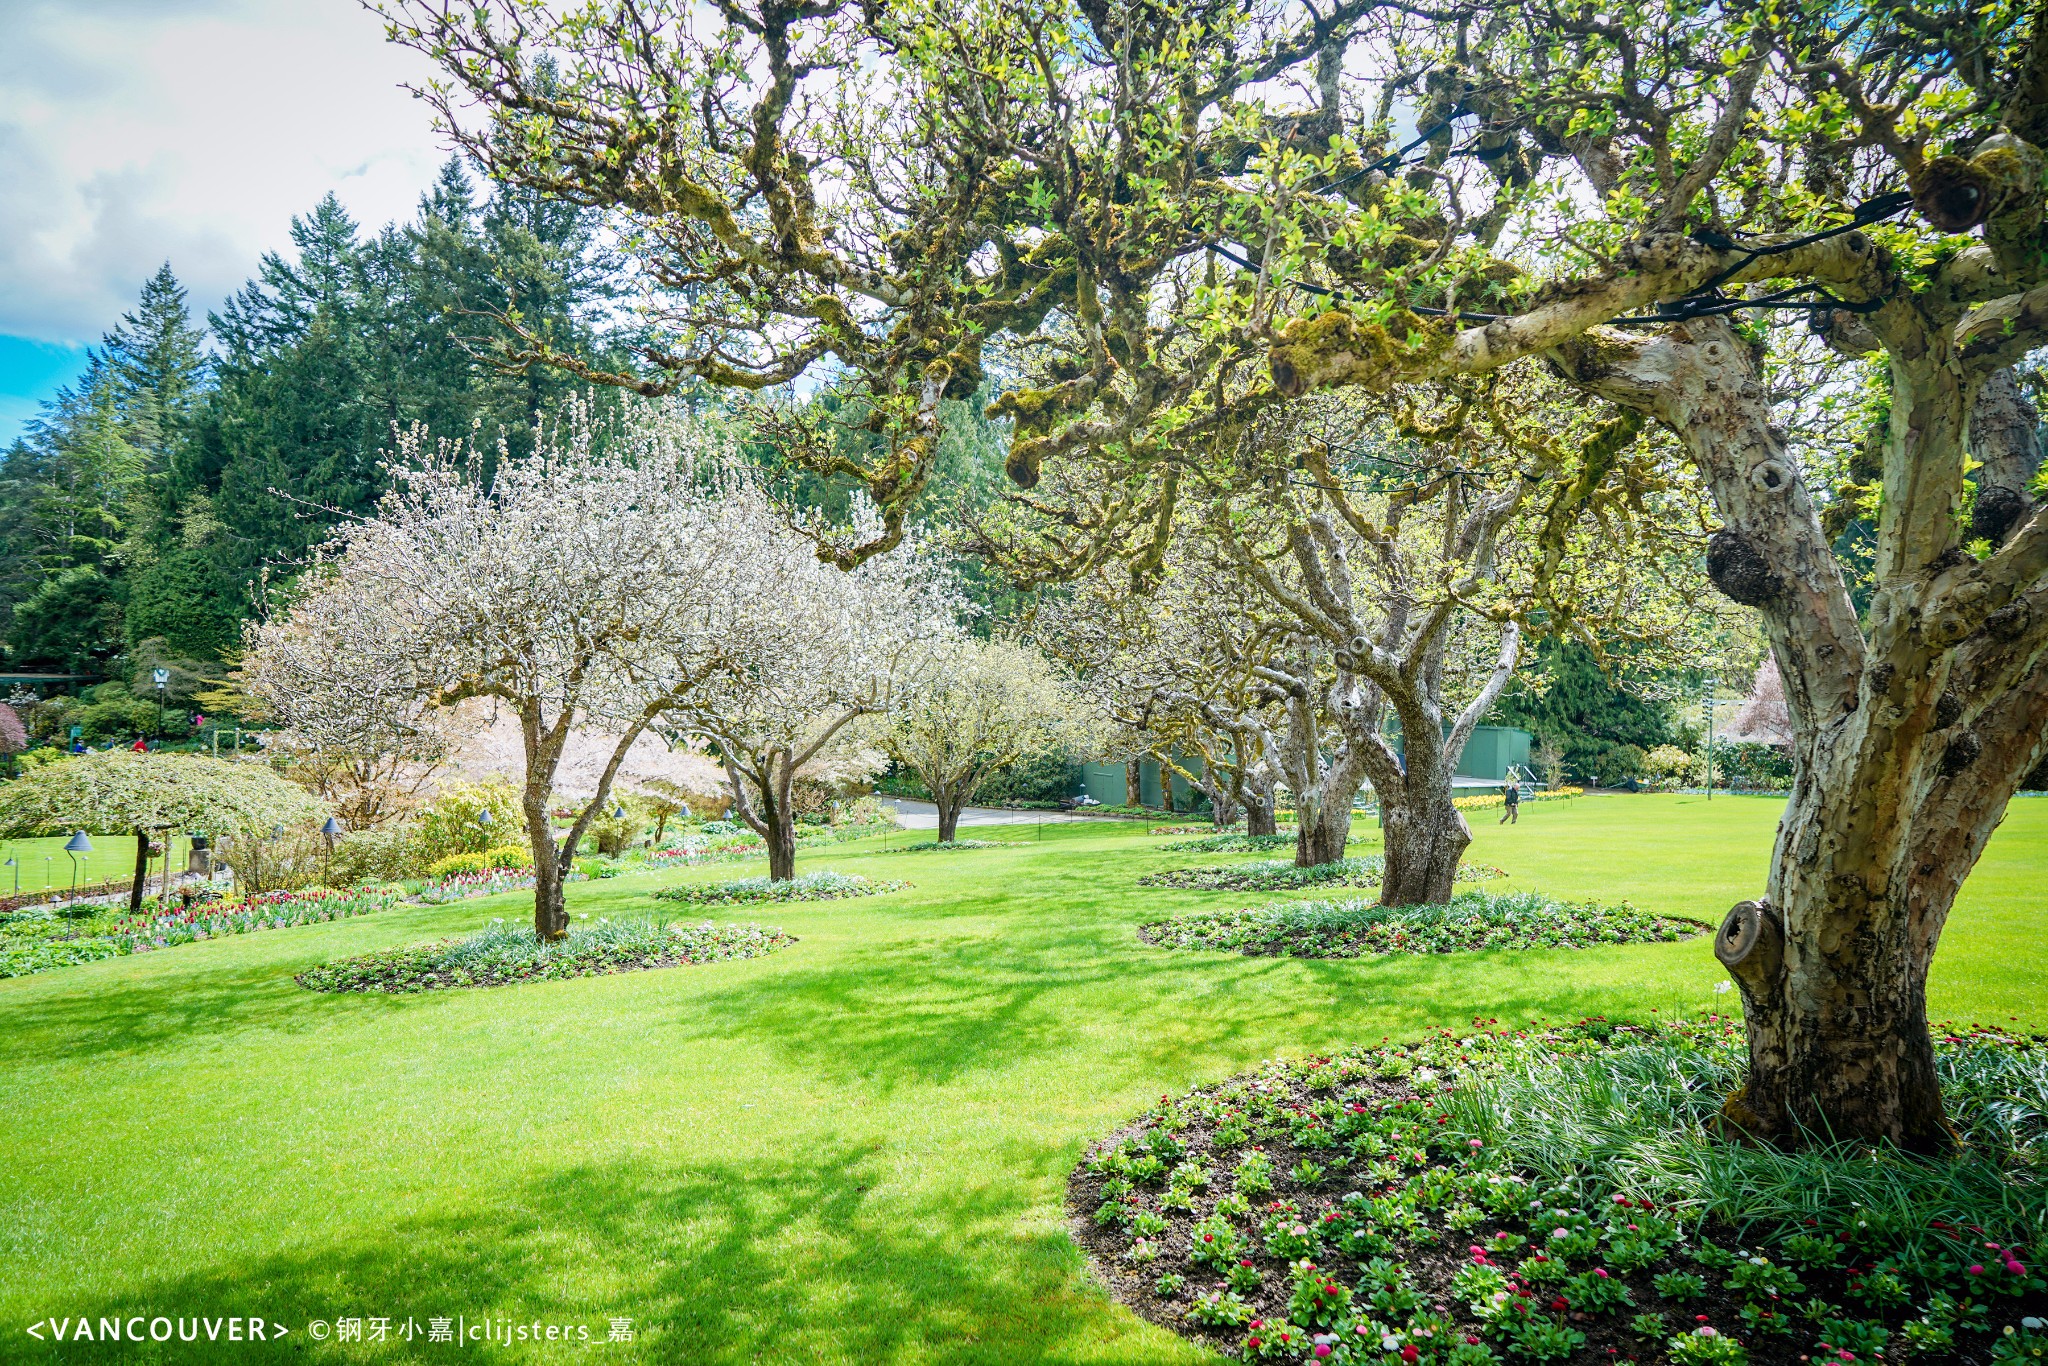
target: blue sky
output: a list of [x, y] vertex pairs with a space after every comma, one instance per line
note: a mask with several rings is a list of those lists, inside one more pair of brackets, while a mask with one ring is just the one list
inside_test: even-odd
[[27, 420], [36, 414], [39, 402], [54, 395], [58, 387], [77, 374], [85, 363], [85, 346], [42, 343], [18, 337], [0, 336], [0, 446], [12, 440]]
[[80, 371], [87, 347], [118, 321], [145, 279], [167, 259], [190, 291], [196, 317], [216, 306], [252, 273], [263, 251], [287, 248], [289, 222], [330, 190], [367, 226], [407, 216], [445, 156], [424, 109], [400, 85], [425, 76], [423, 58], [383, 43], [380, 22], [352, 0], [0, 0], [0, 288], [0, 446], [12, 440], [40, 401]]

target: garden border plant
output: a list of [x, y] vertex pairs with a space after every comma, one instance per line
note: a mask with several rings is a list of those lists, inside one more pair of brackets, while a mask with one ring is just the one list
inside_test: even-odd
[[1482, 1019], [1464, 1036], [1445, 1030], [1420, 1042], [1281, 1061], [1159, 1103], [1091, 1148], [1069, 1179], [1070, 1226], [1113, 1296], [1147, 1319], [1241, 1359], [1381, 1366], [1484, 1366], [1501, 1360], [1577, 1366], [1624, 1360], [1680, 1366], [1856, 1366], [1880, 1353], [1971, 1366], [2018, 1366], [2048, 1351], [2048, 1280], [2032, 1262], [2048, 1230], [2048, 1041], [1981, 1029], [1947, 1034], [1940, 1053], [1945, 1087], [1966, 1142], [1952, 1158], [1924, 1159], [1859, 1143], [1783, 1149], [1717, 1140], [1706, 1126], [1745, 1055], [1737, 1023], [1716, 1016], [1632, 1026], [1595, 1019], [1559, 1029], [1514, 1032]]
[[414, 993], [428, 990], [493, 987], [526, 982], [621, 973], [757, 957], [798, 942], [782, 931], [757, 925], [674, 924], [659, 916], [641, 915], [576, 924], [561, 938], [544, 942], [528, 927], [507, 925], [501, 918], [468, 937], [382, 950], [323, 964], [296, 975], [298, 984], [312, 991]]
[[[1317, 886], [1378, 886], [1386, 869], [1383, 855], [1373, 854], [1341, 858], [1320, 864], [1300, 866], [1289, 860], [1272, 859], [1164, 870], [1138, 878], [1137, 886], [1213, 891], [1271, 891]], [[1505, 871], [1489, 865], [1460, 863], [1454, 881], [1469, 882], [1505, 877]]]
[[827, 869], [778, 880], [762, 877], [704, 884], [682, 884], [663, 887], [652, 894], [655, 899], [708, 905], [774, 903], [833, 900], [889, 893], [911, 887], [909, 882], [890, 879], [873, 879], [860, 874], [846, 874]]
[[1403, 953], [1433, 954], [1515, 949], [1576, 949], [1608, 944], [1675, 941], [1710, 932], [1713, 927], [1688, 917], [1653, 915], [1624, 902], [1618, 907], [1568, 902], [1534, 891], [1496, 893], [1475, 889], [1461, 893], [1445, 906], [1389, 907], [1374, 901], [1284, 901], [1233, 910], [1189, 912], [1142, 924], [1137, 933], [1143, 942], [1163, 948], [1225, 950], [1251, 956], [1344, 958]]

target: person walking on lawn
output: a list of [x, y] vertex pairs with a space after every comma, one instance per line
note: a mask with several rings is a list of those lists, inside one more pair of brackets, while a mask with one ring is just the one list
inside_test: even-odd
[[1503, 784], [1504, 813], [1500, 823], [1518, 823], [1519, 799], [1519, 784], [1511, 778]]

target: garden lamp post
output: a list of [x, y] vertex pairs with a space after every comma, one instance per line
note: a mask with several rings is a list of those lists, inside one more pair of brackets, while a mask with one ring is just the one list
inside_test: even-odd
[[9, 857], [2, 866], [13, 867], [13, 893], [18, 895], [20, 890], [20, 871], [17, 857]]
[[344, 830], [337, 818], [330, 816], [322, 826], [321, 831], [326, 843], [326, 855], [323, 865], [323, 884], [327, 882], [331, 872], [331, 859], [336, 839]]
[[72, 892], [74, 899], [77, 892], [79, 874], [78, 858], [80, 854], [92, 852], [93, 846], [86, 832], [81, 830], [75, 833], [66, 843], [64, 850], [71, 858], [73, 865], [73, 875]]

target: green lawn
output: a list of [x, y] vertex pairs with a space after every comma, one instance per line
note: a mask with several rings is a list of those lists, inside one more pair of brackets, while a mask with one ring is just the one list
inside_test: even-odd
[[[18, 859], [18, 888], [23, 892], [73, 885], [73, 857], [64, 852], [67, 835], [41, 838], [0, 840], [0, 896], [10, 895], [17, 885], [17, 868], [4, 865], [6, 859]], [[77, 880], [81, 885], [99, 881], [133, 879], [136, 837], [91, 835], [93, 850], [77, 857]], [[173, 868], [184, 869], [190, 839], [180, 834], [173, 844]], [[162, 866], [161, 859], [152, 861], [152, 885]]]
[[[1082, 1145], [1166, 1092], [1229, 1075], [1263, 1058], [1469, 1021], [1725, 1008], [1706, 940], [1594, 950], [1353, 961], [1260, 960], [1144, 948], [1132, 929], [1156, 910], [1240, 903], [1244, 895], [1134, 888], [1139, 873], [1216, 857], [1159, 853], [1136, 826], [1090, 824], [1004, 830], [1005, 850], [892, 854], [851, 846], [804, 854], [799, 864], [910, 879], [904, 893], [712, 917], [782, 924], [802, 942], [761, 960], [413, 998], [311, 995], [290, 974], [325, 958], [460, 931], [525, 910], [513, 897], [250, 935], [0, 982], [0, 1108], [11, 1147], [0, 1183], [0, 1360], [212, 1359], [230, 1348], [34, 1343], [23, 1330], [44, 1317], [257, 1315], [292, 1326], [283, 1346], [232, 1348], [243, 1357], [441, 1361], [449, 1348], [424, 1340], [429, 1317], [588, 1325], [599, 1340], [589, 1347], [499, 1345], [494, 1359], [695, 1362], [1173, 1362], [1202, 1355], [1113, 1305], [1093, 1287], [1063, 1228], [1063, 1182]], [[1509, 869], [1516, 884], [1710, 918], [1759, 887], [1779, 803], [1756, 798], [1615, 797], [1530, 805], [1511, 829], [1478, 812], [1473, 857]], [[2048, 800], [2018, 802], [1955, 914], [1932, 987], [1936, 1013], [2048, 1026], [2032, 892], [2048, 873]], [[747, 864], [573, 886], [573, 911], [635, 910], [658, 880], [735, 878], [760, 871]], [[421, 1326], [414, 1343], [310, 1344], [308, 1321], [380, 1316]], [[633, 1320], [632, 1344], [602, 1343], [610, 1317]]]

